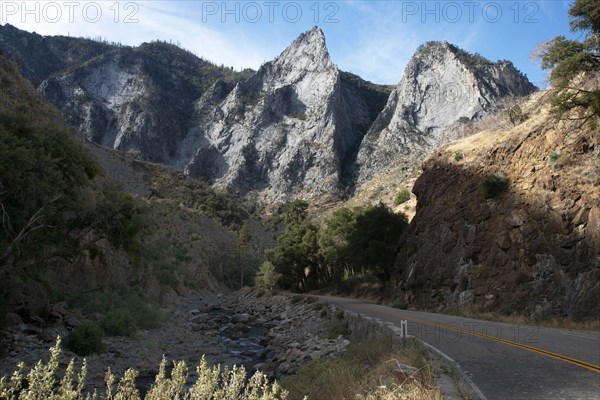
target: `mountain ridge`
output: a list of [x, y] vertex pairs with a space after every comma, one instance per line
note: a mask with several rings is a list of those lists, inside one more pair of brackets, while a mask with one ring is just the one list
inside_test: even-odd
[[492, 62], [478, 55], [468, 53], [447, 42], [428, 42], [418, 48], [406, 67], [403, 77], [390, 96], [388, 103], [367, 134], [358, 155], [359, 175], [358, 182], [363, 182], [388, 165], [397, 163], [404, 158], [415, 158], [419, 160], [437, 148], [453, 140], [458, 139], [456, 125], [479, 119], [485, 114], [497, 109], [498, 100], [507, 97], [522, 97], [531, 93], [536, 89], [510, 62], [504, 61]]
[[[430, 42], [420, 48], [410, 62], [401, 82], [393, 88], [374, 84], [339, 69], [331, 60], [323, 30], [315, 27], [301, 35], [273, 60], [265, 63], [255, 72], [238, 73], [211, 65], [187, 52], [165, 44], [148, 43], [135, 47], [116, 47], [107, 52], [104, 44], [91, 59], [52, 74], [41, 82], [38, 90], [61, 110], [67, 121], [89, 140], [115, 149], [136, 152], [142, 159], [174, 166], [217, 187], [263, 200], [279, 202], [297, 197], [316, 199], [342, 199], [352, 194], [356, 185], [406, 159], [417, 162], [436, 147], [456, 138], [448, 128], [464, 119], [478, 118], [494, 108], [498, 100], [510, 96], [521, 97], [535, 89], [509, 62], [492, 63], [444, 42]], [[432, 81], [443, 79], [445, 73], [452, 82], [468, 81], [477, 89], [471, 91], [482, 104], [471, 105], [464, 99], [445, 102], [446, 110], [441, 121], [429, 111], [444, 102], [439, 83], [437, 101], [431, 87]], [[19, 55], [18, 45], [10, 41], [15, 29], [0, 28], [0, 49]], [[436, 58], [453, 59], [454, 70], [431, 71]], [[38, 41], [52, 43], [52, 37], [38, 39]]]

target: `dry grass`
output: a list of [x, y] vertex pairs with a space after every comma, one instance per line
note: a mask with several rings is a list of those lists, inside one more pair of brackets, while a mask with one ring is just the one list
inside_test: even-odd
[[[402, 344], [391, 340], [372, 341], [353, 341], [344, 356], [312, 361], [300, 368], [296, 374], [284, 379], [281, 384], [290, 394], [290, 399], [301, 399], [305, 395], [311, 400], [331, 400], [357, 399], [372, 400], [378, 399], [389, 400], [442, 400], [441, 391], [434, 385], [435, 371], [431, 364], [427, 353], [418, 342], [412, 341], [403, 349]], [[409, 372], [402, 372], [397, 368], [399, 364], [415, 366], [416, 370]]]
[[349, 199], [326, 211], [326, 216], [331, 214], [339, 207], [351, 207], [362, 206], [367, 204], [376, 205], [382, 203], [386, 205], [396, 213], [401, 212], [407, 215], [409, 221], [413, 218], [416, 212], [416, 207], [417, 199], [413, 194], [407, 202], [396, 206], [394, 200], [399, 190], [405, 189], [411, 194], [413, 186], [421, 171], [419, 163], [416, 162], [391, 169], [375, 176], [373, 178], [357, 187], [355, 194]]
[[[516, 142], [526, 133], [532, 131], [533, 127], [543, 124], [547, 121], [549, 112], [549, 98], [546, 92], [538, 92], [529, 96], [519, 104], [528, 118], [519, 124], [514, 125], [509, 122], [508, 118], [502, 110], [485, 116], [482, 120], [475, 123], [470, 129], [474, 134], [453, 142], [443, 147], [444, 152], [453, 158], [455, 154], [461, 154], [463, 157], [460, 162], [468, 163], [476, 163], [481, 162], [489, 149], [496, 147], [508, 140], [512, 140]], [[454, 159], [450, 161], [458, 162]]]
[[545, 317], [535, 318], [522, 315], [506, 315], [496, 312], [481, 312], [462, 310], [459, 311], [455, 310], [450, 314], [463, 317], [511, 324], [528, 325], [550, 328], [600, 332], [600, 319], [591, 319], [580, 321], [576, 321], [569, 318], [549, 317]]

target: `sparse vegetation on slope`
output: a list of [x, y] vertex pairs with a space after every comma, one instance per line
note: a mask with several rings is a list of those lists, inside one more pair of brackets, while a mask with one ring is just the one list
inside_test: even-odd
[[16, 61], [24, 76], [37, 86], [45, 79], [55, 73], [91, 59], [114, 49], [111, 45], [88, 39], [62, 36], [45, 37], [35, 33], [31, 33], [20, 30], [8, 24], [0, 26], [0, 33], [3, 37], [2, 49], [5, 57]]
[[[417, 341], [411, 341], [407, 347], [394, 340], [363, 340], [353, 337], [345, 356], [310, 361], [295, 374], [282, 380], [282, 386], [289, 391], [289, 398], [301, 400], [305, 395], [311, 400], [349, 399], [374, 400], [442, 400], [442, 394], [434, 384], [435, 372], [430, 364], [427, 353]], [[406, 370], [399, 368], [403, 363], [414, 367]]]
[[357, 89], [360, 94], [364, 96], [366, 102], [366, 106], [368, 107], [371, 121], [374, 121], [385, 106], [389, 96], [393, 89], [392, 86], [379, 85], [366, 81], [354, 74], [341, 71], [340, 73], [340, 77], [343, 82]]
[[394, 199], [394, 204], [396, 205], [400, 205], [405, 203], [410, 200], [410, 192], [405, 188], [404, 188], [397, 193]]
[[32, 112], [24, 115], [20, 110], [31, 106], [26, 99], [36, 97], [29, 92], [33, 91], [26, 83], [10, 75], [15, 72], [5, 60], [0, 59], [3, 68], [1, 77], [6, 76], [7, 85], [2, 87], [2, 96], [8, 96], [21, 91], [27, 94], [20, 99], [24, 104], [12, 101], [0, 104], [0, 172], [0, 202], [3, 224], [0, 234], [0, 273], [5, 274], [32, 268], [59, 258], [66, 259], [83, 252], [95, 253], [99, 242], [106, 240], [116, 247], [131, 250], [136, 244], [135, 235], [141, 226], [138, 217], [141, 211], [129, 196], [117, 190], [107, 182], [93, 184], [93, 179], [102, 171], [91, 157], [74, 138], [69, 130], [59, 123], [54, 123], [55, 115]]
[[481, 187], [484, 193], [486, 199], [492, 198], [496, 196], [505, 191], [508, 187], [508, 179], [503, 172], [496, 172], [496, 173], [488, 175], [484, 178], [481, 184]]
[[225, 193], [219, 194], [203, 181], [189, 177], [179, 171], [158, 164], [138, 163], [141, 168], [147, 171], [145, 177], [149, 187], [151, 200], [153, 199], [175, 205], [179, 205], [209, 217], [216, 217], [225, 225], [238, 228], [242, 226], [244, 221], [250, 217], [249, 213], [253, 208], [251, 203], [244, 204], [244, 200]]
[[[38, 324], [51, 303], [65, 302], [85, 325], [90, 318], [102, 334], [130, 336], [138, 329], [149, 329], [161, 322], [154, 304], [165, 301], [175, 294], [190, 289], [214, 289], [223, 284], [238, 288], [240, 283], [250, 285], [261, 261], [260, 251], [246, 240], [242, 243], [235, 231], [245, 225], [249, 238], [261, 235], [259, 223], [243, 224], [251, 217], [245, 207], [225, 195], [217, 194], [205, 184], [165, 167], [138, 162], [121, 155], [102, 153], [104, 165], [111, 165], [111, 156], [120, 161], [116, 172], [125, 173], [130, 169], [135, 170], [141, 188], [149, 186], [150, 199], [134, 197], [113, 183], [64, 123], [56, 110], [37, 95], [29, 83], [20, 77], [13, 64], [0, 57], [0, 97], [8, 100], [0, 102], [0, 208], [3, 222], [0, 232], [0, 272], [2, 276], [2, 302], [11, 313], [19, 305], [14, 298], [26, 295], [27, 304], [43, 304], [34, 308], [28, 306], [19, 313], [28, 323]], [[86, 352], [74, 339], [72, 349]]]
[[[424, 171], [413, 189], [421, 204], [399, 249], [397, 267], [400, 291], [394, 292], [395, 299], [407, 306], [436, 310], [443, 308], [479, 313], [494, 312], [508, 316], [524, 315], [526, 319], [569, 318], [580, 321], [599, 318], [600, 312], [596, 301], [600, 288], [598, 277], [600, 258], [598, 214], [598, 178], [594, 155], [599, 145], [597, 131], [576, 121], [557, 121], [552, 117], [551, 91], [534, 95], [520, 106], [531, 118], [516, 126], [489, 123], [490, 129], [451, 144], [437, 151], [424, 165]], [[458, 164], [453, 158], [460, 150], [465, 158]], [[487, 182], [491, 191], [482, 193], [482, 182]], [[556, 169], [552, 165], [553, 157], [560, 167]], [[494, 176], [500, 170], [506, 179]], [[558, 149], [561, 157], [552, 156]], [[495, 193], [493, 200], [485, 199]]]

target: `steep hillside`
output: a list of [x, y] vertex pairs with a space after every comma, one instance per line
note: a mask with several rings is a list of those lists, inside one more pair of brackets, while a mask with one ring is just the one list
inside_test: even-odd
[[521, 97], [534, 91], [535, 87], [508, 61], [491, 62], [478, 55], [471, 54], [445, 42], [429, 42], [419, 48], [406, 67], [403, 78], [391, 94], [387, 104], [367, 134], [358, 154], [359, 182], [363, 182], [406, 161], [419, 161], [438, 147], [460, 137], [456, 134], [461, 131], [453, 125], [480, 119], [487, 113], [496, 109], [498, 101], [504, 98]]
[[414, 191], [418, 198], [417, 212], [402, 242], [398, 260], [398, 279], [393, 296], [406, 304], [437, 310], [452, 309], [514, 313], [536, 316], [559, 315], [580, 318], [600, 316], [600, 206], [600, 132], [575, 121], [557, 123], [549, 113], [551, 92], [533, 94], [523, 108], [529, 119], [511, 129], [489, 130], [451, 144], [437, 151], [423, 164], [423, 172], [415, 184]]
[[20, 30], [9, 24], [0, 25], [0, 48], [4, 56], [15, 61], [18, 65], [22, 75], [32, 82], [36, 87], [47, 78], [56, 73], [80, 64], [114, 49], [114, 46], [90, 40], [63, 36], [45, 36]]
[[[303, 34], [274, 60], [263, 65], [254, 76], [238, 84], [229, 95], [222, 99], [215, 95], [201, 99], [197, 106], [196, 128], [192, 129], [181, 146], [181, 161], [185, 162], [191, 157], [191, 161], [185, 168], [190, 175], [203, 177], [216, 185], [246, 193], [252, 191], [261, 192], [270, 200], [284, 200], [293, 196], [315, 197], [329, 195], [340, 196], [344, 189], [341, 183], [366, 130], [383, 104], [382, 98], [387, 96], [376, 87], [359, 87], [361, 81], [346, 74], [344, 79], [330, 58], [322, 30], [315, 28]], [[371, 94], [376, 99], [368, 102], [364, 94]]]
[[193, 112], [193, 102], [218, 79], [236, 79], [236, 74], [231, 71], [227, 76], [225, 71], [175, 46], [163, 43], [149, 43], [136, 48], [120, 48], [104, 54], [67, 71], [59, 73], [43, 82], [39, 87], [40, 93], [60, 109], [68, 123], [73, 126], [88, 140], [113, 149], [138, 152], [145, 160], [174, 165], [177, 148], [189, 126], [189, 120]]
[[51, 124], [65, 128], [67, 127], [59, 111], [37, 93], [32, 84], [21, 76], [19, 68], [16, 64], [11, 62], [0, 53], [0, 111], [10, 113], [19, 113], [35, 119], [38, 123], [45, 124]]
[[[30, 82], [19, 75], [17, 66], [0, 56], [0, 210], [3, 222], [0, 232], [0, 327], [5, 312], [9, 310], [9, 322], [16, 325], [23, 322], [35, 333], [39, 327], [58, 322], [52, 311], [55, 303], [64, 300], [79, 319], [88, 319], [90, 312], [102, 319], [110, 312], [130, 307], [124, 299], [131, 300], [130, 304], [169, 302], [179, 294], [191, 289], [218, 289], [226, 285], [239, 288], [242, 263], [245, 270], [246, 284], [251, 283], [252, 273], [260, 261], [260, 253], [251, 245], [270, 239], [258, 221], [247, 222], [249, 217], [244, 205], [229, 197], [215, 193], [209, 186], [168, 167], [139, 161], [126, 154], [84, 143], [63, 121], [58, 111], [36, 93]], [[244, 222], [249, 224], [255, 241], [243, 249], [238, 244], [238, 231]], [[108, 298], [111, 305], [104, 309], [97, 304]]]
[[[102, 178], [100, 169], [91, 156], [76, 139], [76, 134], [67, 128], [58, 111], [36, 93], [30, 82], [21, 77], [16, 66], [0, 56], [0, 178], [0, 203], [3, 222], [0, 232], [0, 305], [13, 312], [12, 323], [38, 321], [48, 309], [50, 292], [47, 282], [57, 282], [60, 286], [77, 281], [79, 276], [86, 275], [88, 280], [104, 279], [109, 274], [126, 282], [133, 277], [127, 250], [136, 245], [132, 237], [138, 230], [137, 217], [139, 209], [124, 193], [115, 190]], [[99, 254], [107, 263], [99, 262]], [[0, 321], [5, 311], [0, 310]], [[79, 275], [84, 269], [88, 273]]]

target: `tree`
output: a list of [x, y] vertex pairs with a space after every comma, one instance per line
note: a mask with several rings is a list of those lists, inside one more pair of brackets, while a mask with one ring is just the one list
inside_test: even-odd
[[287, 203], [284, 207], [284, 223], [300, 223], [306, 220], [308, 216], [308, 203], [303, 200], [298, 199]]
[[356, 221], [355, 228], [348, 237], [349, 254], [357, 271], [361, 272], [370, 271], [383, 281], [389, 280], [393, 270], [397, 245], [404, 230], [409, 225], [405, 215], [392, 212], [388, 207], [381, 203], [376, 206], [368, 206], [355, 210], [355, 217]]
[[318, 268], [318, 258], [317, 227], [308, 220], [308, 202], [301, 200], [295, 200], [285, 205], [284, 210], [284, 230], [278, 238], [273, 252], [272, 261], [278, 273], [282, 275], [281, 282], [283, 287], [290, 289], [308, 290], [311, 282], [317, 281]]
[[596, 0], [576, 0], [569, 11], [571, 31], [584, 33], [583, 41], [571, 40], [563, 36], [559, 36], [541, 45], [533, 55], [541, 59], [542, 68], [551, 70], [550, 78], [557, 92], [552, 102], [554, 115], [560, 120], [568, 112], [575, 109], [584, 110], [577, 116], [569, 118], [581, 120], [585, 123], [589, 121], [595, 124], [600, 116], [600, 89], [595, 87], [590, 88], [578, 83], [573, 84], [575, 78], [581, 74], [594, 74], [600, 72], [600, 3]]
[[368, 274], [372, 274], [384, 281], [389, 280], [394, 265], [396, 250], [401, 235], [408, 224], [406, 216], [400, 213], [396, 214], [384, 205], [350, 208], [340, 208], [319, 228], [306, 219], [306, 202], [291, 202], [287, 208], [285, 229], [278, 238], [271, 259], [277, 272], [281, 274], [280, 282], [284, 288], [308, 290], [316, 286], [335, 284], [341, 285], [343, 278]]
[[131, 197], [113, 187], [106, 185], [90, 200], [91, 180], [99, 173], [99, 169], [90, 156], [74, 141], [69, 132], [55, 127], [35, 124], [23, 116], [0, 113], [0, 274], [26, 270], [56, 258], [69, 259], [85, 251], [92, 253], [97, 250], [96, 243], [105, 238], [114, 245], [129, 251], [136, 249], [136, 235], [141, 226], [140, 218], [142, 211]]
[[569, 14], [571, 18], [570, 25], [572, 30], [586, 32], [590, 36], [595, 36], [597, 46], [600, 45], [600, 3], [594, 0], [576, 0], [569, 10]]
[[402, 214], [396, 214], [383, 204], [375, 206], [357, 207], [353, 209], [343, 208], [336, 211], [320, 230], [318, 237], [319, 253], [323, 262], [321, 274], [326, 276], [330, 282], [340, 283], [343, 276], [352, 276], [367, 273], [373, 273], [384, 281], [389, 279], [394, 263], [396, 247], [404, 230], [408, 224], [406, 216]]
[[355, 230], [356, 221], [352, 210], [344, 207], [336, 210], [328, 220], [324, 224], [318, 232], [318, 240], [319, 254], [323, 260], [322, 273], [324, 279], [328, 282], [334, 282], [339, 284], [344, 274], [349, 272], [351, 265], [350, 250], [348, 240], [349, 235]]
[[65, 132], [49, 127], [34, 126], [23, 116], [0, 114], [0, 211], [2, 222], [0, 233], [0, 271], [24, 267], [49, 256], [48, 247], [52, 245], [56, 251], [69, 245], [70, 241], [65, 240], [70, 229], [68, 225], [76, 221], [75, 215], [80, 215], [82, 204], [79, 191], [95, 176], [97, 170], [92, 160], [85, 155], [70, 139]]
[[274, 265], [268, 261], [264, 261], [261, 265], [255, 277], [255, 287], [272, 290], [276, 287], [278, 282], [282, 275], [277, 272]]
[[245, 267], [244, 263], [240, 259], [240, 253], [242, 249], [246, 248], [251, 241], [252, 240], [252, 236], [249, 230], [248, 224], [246, 221], [238, 233], [237, 247], [238, 255], [238, 261], [240, 264], [240, 270], [241, 268], [240, 275], [241, 275], [240, 280], [240, 289], [243, 288]]
[[317, 281], [318, 254], [317, 235], [317, 227], [308, 221], [301, 222], [293, 222], [286, 224], [283, 232], [278, 238], [273, 254], [273, 264], [275, 265], [277, 272], [282, 274], [281, 282], [283, 287], [289, 289], [298, 289], [304, 291], [310, 290], [311, 282]]

